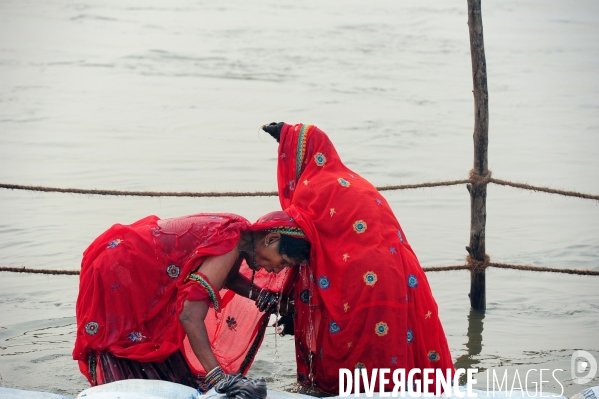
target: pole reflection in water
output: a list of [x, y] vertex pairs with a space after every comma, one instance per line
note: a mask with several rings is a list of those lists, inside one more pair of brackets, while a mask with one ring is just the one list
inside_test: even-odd
[[[462, 355], [456, 359], [456, 361], [454, 365], [455, 369], [462, 368], [466, 369], [475, 367], [481, 361], [476, 357], [482, 352], [482, 336], [485, 313], [472, 309], [471, 308], [468, 317], [468, 332], [467, 330], [468, 341], [465, 345], [467, 349], [467, 353]], [[459, 384], [466, 384], [466, 373], [460, 376]], [[479, 368], [479, 372], [484, 371], [484, 368]]]

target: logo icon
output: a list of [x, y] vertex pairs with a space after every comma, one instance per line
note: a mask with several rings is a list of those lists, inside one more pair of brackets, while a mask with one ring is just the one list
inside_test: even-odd
[[582, 350], [577, 350], [572, 354], [571, 361], [571, 374], [573, 382], [577, 384], [585, 384], [591, 381], [597, 374], [597, 362], [595, 358], [589, 352]]

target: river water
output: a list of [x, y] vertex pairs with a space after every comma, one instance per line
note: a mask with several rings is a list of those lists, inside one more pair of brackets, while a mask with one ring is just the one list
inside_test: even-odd
[[[466, 1], [308, 1], [269, 0], [214, 2], [205, 1], [51, 0], [43, 2], [3, 0], [0, 4], [0, 183], [63, 187], [156, 191], [276, 191], [276, 143], [257, 128], [271, 121], [314, 123], [328, 133], [346, 164], [378, 186], [466, 178], [472, 164], [473, 102]], [[599, 189], [599, 2], [591, 0], [491, 0], [482, 4], [490, 99], [489, 164], [493, 177], [597, 194]], [[599, 279], [591, 277], [489, 269], [487, 273], [487, 313], [483, 316], [469, 311], [469, 275], [465, 271], [428, 274], [456, 365], [479, 367], [478, 387], [485, 389], [487, 371], [506, 372], [511, 386], [517, 369], [532, 395], [540, 380], [539, 369], [553, 370], [569, 396], [583, 388], [572, 381], [570, 358], [575, 349], [586, 350], [599, 359]], [[86, 245], [113, 223], [130, 223], [152, 213], [164, 218], [200, 212], [235, 212], [251, 220], [279, 207], [277, 198], [128, 198], [23, 192], [0, 190], [0, 265], [77, 270]], [[78, 277], [0, 273], [0, 386], [76, 395], [88, 385], [70, 356], [74, 340]], [[599, 270], [599, 208], [597, 202], [536, 193], [492, 185], [488, 189], [487, 250], [493, 261]], [[463, 264], [469, 236], [469, 197], [464, 186], [384, 193], [424, 266]], [[293, 337], [278, 338], [270, 330], [250, 375], [268, 377], [270, 388], [294, 390]], [[545, 371], [543, 390], [560, 393], [562, 387]], [[585, 386], [599, 385], [598, 377]]]

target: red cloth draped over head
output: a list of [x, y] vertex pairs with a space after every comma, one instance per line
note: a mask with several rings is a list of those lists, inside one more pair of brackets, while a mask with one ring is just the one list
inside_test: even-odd
[[[310, 266], [301, 268], [295, 288], [296, 323], [295, 330], [298, 382], [335, 395], [339, 394], [339, 369], [374, 368], [398, 369], [427, 368], [453, 369], [452, 360], [438, 314], [438, 309], [423, 271], [387, 201], [369, 182], [343, 164], [328, 136], [314, 125], [284, 125], [281, 130], [278, 157], [278, 186], [281, 205], [303, 230], [312, 246]], [[393, 381], [386, 388], [393, 389]]]
[[[242, 231], [250, 229], [250, 223], [240, 216], [229, 214], [198, 214], [177, 218], [161, 220], [153, 215], [129, 225], [116, 224], [97, 238], [84, 253], [81, 270], [79, 294], [76, 307], [77, 323], [77, 336], [72, 358], [79, 361], [81, 372], [92, 382], [93, 377], [89, 367], [89, 353], [106, 351], [118, 357], [144, 362], [161, 362], [178, 350], [182, 351], [193, 372], [200, 375], [206, 374], [190, 348], [179, 320], [183, 301], [205, 300], [211, 307], [205, 320], [212, 348], [219, 363], [227, 373], [246, 372], [253, 360], [253, 354], [247, 356], [252, 344], [256, 350], [261, 341], [260, 329], [265, 315], [258, 311], [253, 301], [235, 294], [227, 289], [216, 290], [206, 278], [205, 285], [185, 278], [197, 269], [207, 257], [228, 253], [237, 245]], [[260, 271], [255, 275], [255, 285], [276, 291], [281, 289], [282, 284], [275, 275]], [[239, 270], [242, 275], [251, 278], [252, 272], [244, 262]]]
[[276, 232], [298, 238], [305, 238], [305, 234], [293, 218], [283, 211], [273, 211], [261, 217], [248, 228], [252, 231], [263, 231]]

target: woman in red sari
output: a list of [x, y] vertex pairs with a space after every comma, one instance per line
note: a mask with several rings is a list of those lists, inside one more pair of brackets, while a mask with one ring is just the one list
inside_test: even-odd
[[245, 374], [252, 361], [263, 334], [260, 327], [267, 323], [268, 313], [260, 313], [276, 303], [277, 296], [271, 292], [280, 290], [284, 276], [279, 278], [275, 275], [287, 267], [298, 264], [309, 255], [309, 247], [296, 223], [284, 212], [279, 211], [263, 216], [253, 226], [244, 218], [231, 214], [201, 214], [162, 220], [152, 215], [130, 225], [116, 224], [96, 239], [84, 253], [80, 278], [80, 289], [76, 307], [77, 321], [77, 335], [73, 356], [92, 385], [124, 379], [137, 378], [167, 380], [197, 387], [197, 376], [205, 376], [206, 389], [214, 386], [228, 374], [238, 373]]
[[[426, 277], [405, 235], [385, 198], [366, 180], [343, 164], [328, 136], [314, 125], [293, 125], [280, 123], [262, 127], [279, 141], [278, 160], [278, 189], [281, 206], [303, 230], [312, 247], [309, 267], [300, 266], [299, 279], [295, 286], [295, 331], [298, 383], [335, 395], [339, 395], [339, 369], [365, 368], [368, 373], [374, 368], [405, 369], [407, 374], [412, 368], [450, 370], [453, 376], [453, 365], [447, 342], [438, 314], [438, 309]], [[392, 381], [385, 389], [390, 391], [394, 385]]]

